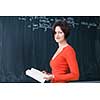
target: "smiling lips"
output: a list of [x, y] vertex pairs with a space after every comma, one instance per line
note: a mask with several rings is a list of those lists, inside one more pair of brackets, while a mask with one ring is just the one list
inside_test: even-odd
[[60, 39], [58, 36], [56, 39]]

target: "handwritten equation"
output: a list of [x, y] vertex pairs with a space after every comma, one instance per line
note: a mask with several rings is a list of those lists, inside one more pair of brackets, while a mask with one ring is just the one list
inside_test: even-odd
[[[53, 23], [58, 20], [62, 19], [66, 19], [63, 17], [56, 17], [42, 16], [20, 16], [22, 17], [18, 17], [18, 20], [27, 23], [24, 25], [28, 25], [25, 27], [32, 29], [32, 31], [39, 29], [43, 29], [44, 31], [48, 31], [46, 30], [51, 29]], [[90, 29], [88, 28], [94, 27], [96, 29], [100, 29], [100, 23], [92, 22], [82, 21], [75, 21], [77, 20], [73, 17], [66, 17], [67, 22], [71, 28], [75, 28], [81, 26]], [[100, 21], [100, 18], [98, 18], [98, 22]]]

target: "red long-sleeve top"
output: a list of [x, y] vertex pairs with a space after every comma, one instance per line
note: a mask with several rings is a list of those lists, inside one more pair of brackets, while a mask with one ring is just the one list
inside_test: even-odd
[[64, 47], [62, 51], [53, 59], [51, 59], [50, 64], [52, 71], [52, 75], [53, 73], [54, 77], [51, 81], [53, 83], [63, 83], [75, 80], [78, 80], [79, 78], [79, 72], [78, 65], [76, 57], [76, 54], [73, 48], [69, 45], [65, 47]]

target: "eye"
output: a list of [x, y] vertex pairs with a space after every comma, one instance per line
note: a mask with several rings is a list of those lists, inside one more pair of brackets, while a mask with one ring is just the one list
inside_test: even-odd
[[56, 33], [57, 32], [54, 32], [54, 36]]
[[59, 32], [57, 33], [62, 34], [62, 32]]
[[54, 32], [54, 36], [56, 34], [62, 34], [64, 32], [59, 31], [58, 32]]

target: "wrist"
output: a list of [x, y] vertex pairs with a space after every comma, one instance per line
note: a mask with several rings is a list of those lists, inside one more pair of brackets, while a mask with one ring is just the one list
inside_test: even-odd
[[52, 79], [53, 78], [56, 76], [52, 75]]

